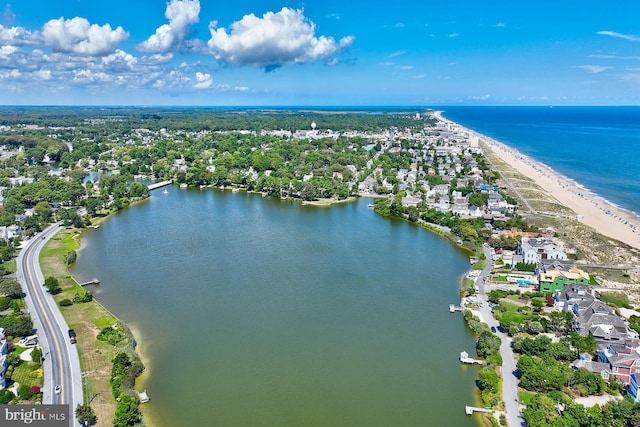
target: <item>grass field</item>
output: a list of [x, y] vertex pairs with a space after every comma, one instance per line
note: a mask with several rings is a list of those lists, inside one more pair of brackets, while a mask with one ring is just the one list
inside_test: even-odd
[[[70, 327], [76, 331], [78, 339], [76, 346], [78, 350], [82, 371], [87, 374], [85, 389], [85, 401], [89, 401], [98, 418], [97, 426], [109, 426], [114, 416], [116, 404], [112, 394], [109, 382], [115, 349], [112, 345], [95, 339], [101, 329], [117, 322], [116, 318], [100, 304], [96, 300], [86, 303], [76, 303], [67, 307], [60, 307], [62, 313]], [[61, 229], [47, 244], [40, 255], [40, 263], [45, 277], [55, 277], [59, 280], [62, 290], [54, 299], [59, 303], [63, 299], [73, 300], [76, 294], [82, 294], [86, 291], [77, 284], [70, 274], [66, 264], [67, 254], [79, 248], [77, 231], [73, 229]]]

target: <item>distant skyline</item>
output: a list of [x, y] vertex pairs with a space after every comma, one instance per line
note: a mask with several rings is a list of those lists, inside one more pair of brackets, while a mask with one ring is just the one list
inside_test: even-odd
[[392, 2], [331, 0], [304, 2], [263, 1], [135, 0], [17, 0], [0, 2], [0, 105], [152, 105], [257, 106], [354, 106], [377, 105], [414, 106], [457, 105], [640, 105], [640, 2], [623, 0], [609, 4], [592, 1], [465, 1], [442, 2], [397, 0]]

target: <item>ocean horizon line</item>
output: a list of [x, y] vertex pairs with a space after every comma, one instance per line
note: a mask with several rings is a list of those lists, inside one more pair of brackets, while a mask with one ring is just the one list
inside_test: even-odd
[[310, 108], [328, 110], [339, 109], [401, 109], [405, 110], [416, 109], [436, 110], [453, 107], [476, 108], [565, 108], [639, 108], [640, 104], [385, 104], [363, 104], [341, 105], [335, 104], [279, 105], [270, 104], [240, 105], [218, 105], [196, 104], [0, 104], [0, 108], [94, 108], [98, 109], [105, 108], [138, 108], [142, 109], [149, 108], [193, 108], [216, 109], [306, 109]]

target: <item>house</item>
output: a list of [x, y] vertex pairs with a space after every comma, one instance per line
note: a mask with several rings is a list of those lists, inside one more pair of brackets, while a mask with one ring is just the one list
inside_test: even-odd
[[638, 340], [638, 333], [629, 329], [626, 323], [623, 319], [616, 315], [612, 308], [605, 303], [598, 300], [588, 301], [588, 300], [573, 303], [573, 311], [576, 316], [573, 323], [575, 329], [578, 334], [582, 336], [592, 335], [597, 342], [622, 342], [626, 340]]
[[611, 374], [617, 378], [621, 382], [626, 385], [630, 385], [632, 375], [640, 373], [640, 353], [638, 353], [637, 348], [627, 345], [610, 345], [603, 351], [598, 351], [598, 360], [601, 362], [608, 363]]
[[412, 196], [406, 196], [402, 198], [402, 206], [406, 207], [409, 206], [413, 206], [418, 207], [421, 205], [422, 201], [420, 198]]
[[5, 330], [2, 328], [0, 328], [0, 389], [6, 388], [6, 378], [5, 374], [8, 366], [7, 359], [8, 349], [8, 345], [5, 334]]
[[629, 395], [633, 398], [634, 402], [638, 402], [640, 401], [640, 397], [638, 391], [640, 379], [640, 375], [635, 373], [630, 375], [630, 381], [628, 391]]
[[568, 260], [567, 255], [552, 241], [542, 237], [534, 238], [529, 238], [523, 237], [519, 243], [519, 253], [524, 257], [524, 262], [536, 264], [537, 263], [544, 259], [553, 259]]
[[603, 362], [593, 361], [591, 355], [587, 353], [582, 353], [584, 354], [580, 354], [579, 359], [572, 362], [570, 366], [574, 369], [585, 368], [590, 372], [601, 376], [606, 382], [611, 375], [610, 364]]
[[553, 292], [561, 289], [566, 285], [570, 284], [589, 285], [590, 278], [588, 274], [582, 270], [575, 267], [573, 267], [567, 271], [560, 269], [556, 269], [540, 272], [539, 277], [539, 292]]
[[554, 298], [558, 307], [562, 310], [568, 311], [573, 310], [575, 303], [586, 302], [589, 304], [596, 300], [595, 290], [589, 286], [573, 284], [571, 285], [566, 285], [560, 290], [554, 291]]

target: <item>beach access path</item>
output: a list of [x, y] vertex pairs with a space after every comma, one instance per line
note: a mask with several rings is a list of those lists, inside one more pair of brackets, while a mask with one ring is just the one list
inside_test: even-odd
[[[480, 139], [482, 148], [490, 150], [495, 156], [511, 166], [520, 173], [534, 181], [537, 185], [546, 190], [547, 194], [561, 204], [574, 212], [576, 220], [596, 230], [603, 235], [627, 244], [632, 247], [640, 250], [640, 217], [634, 213], [609, 202], [604, 198], [590, 192], [574, 181], [558, 173], [545, 164], [539, 162], [500, 142], [471, 130], [443, 117], [440, 112], [435, 112], [434, 117], [444, 122], [454, 124], [466, 132]], [[523, 202], [527, 205], [526, 201], [523, 197]]]

